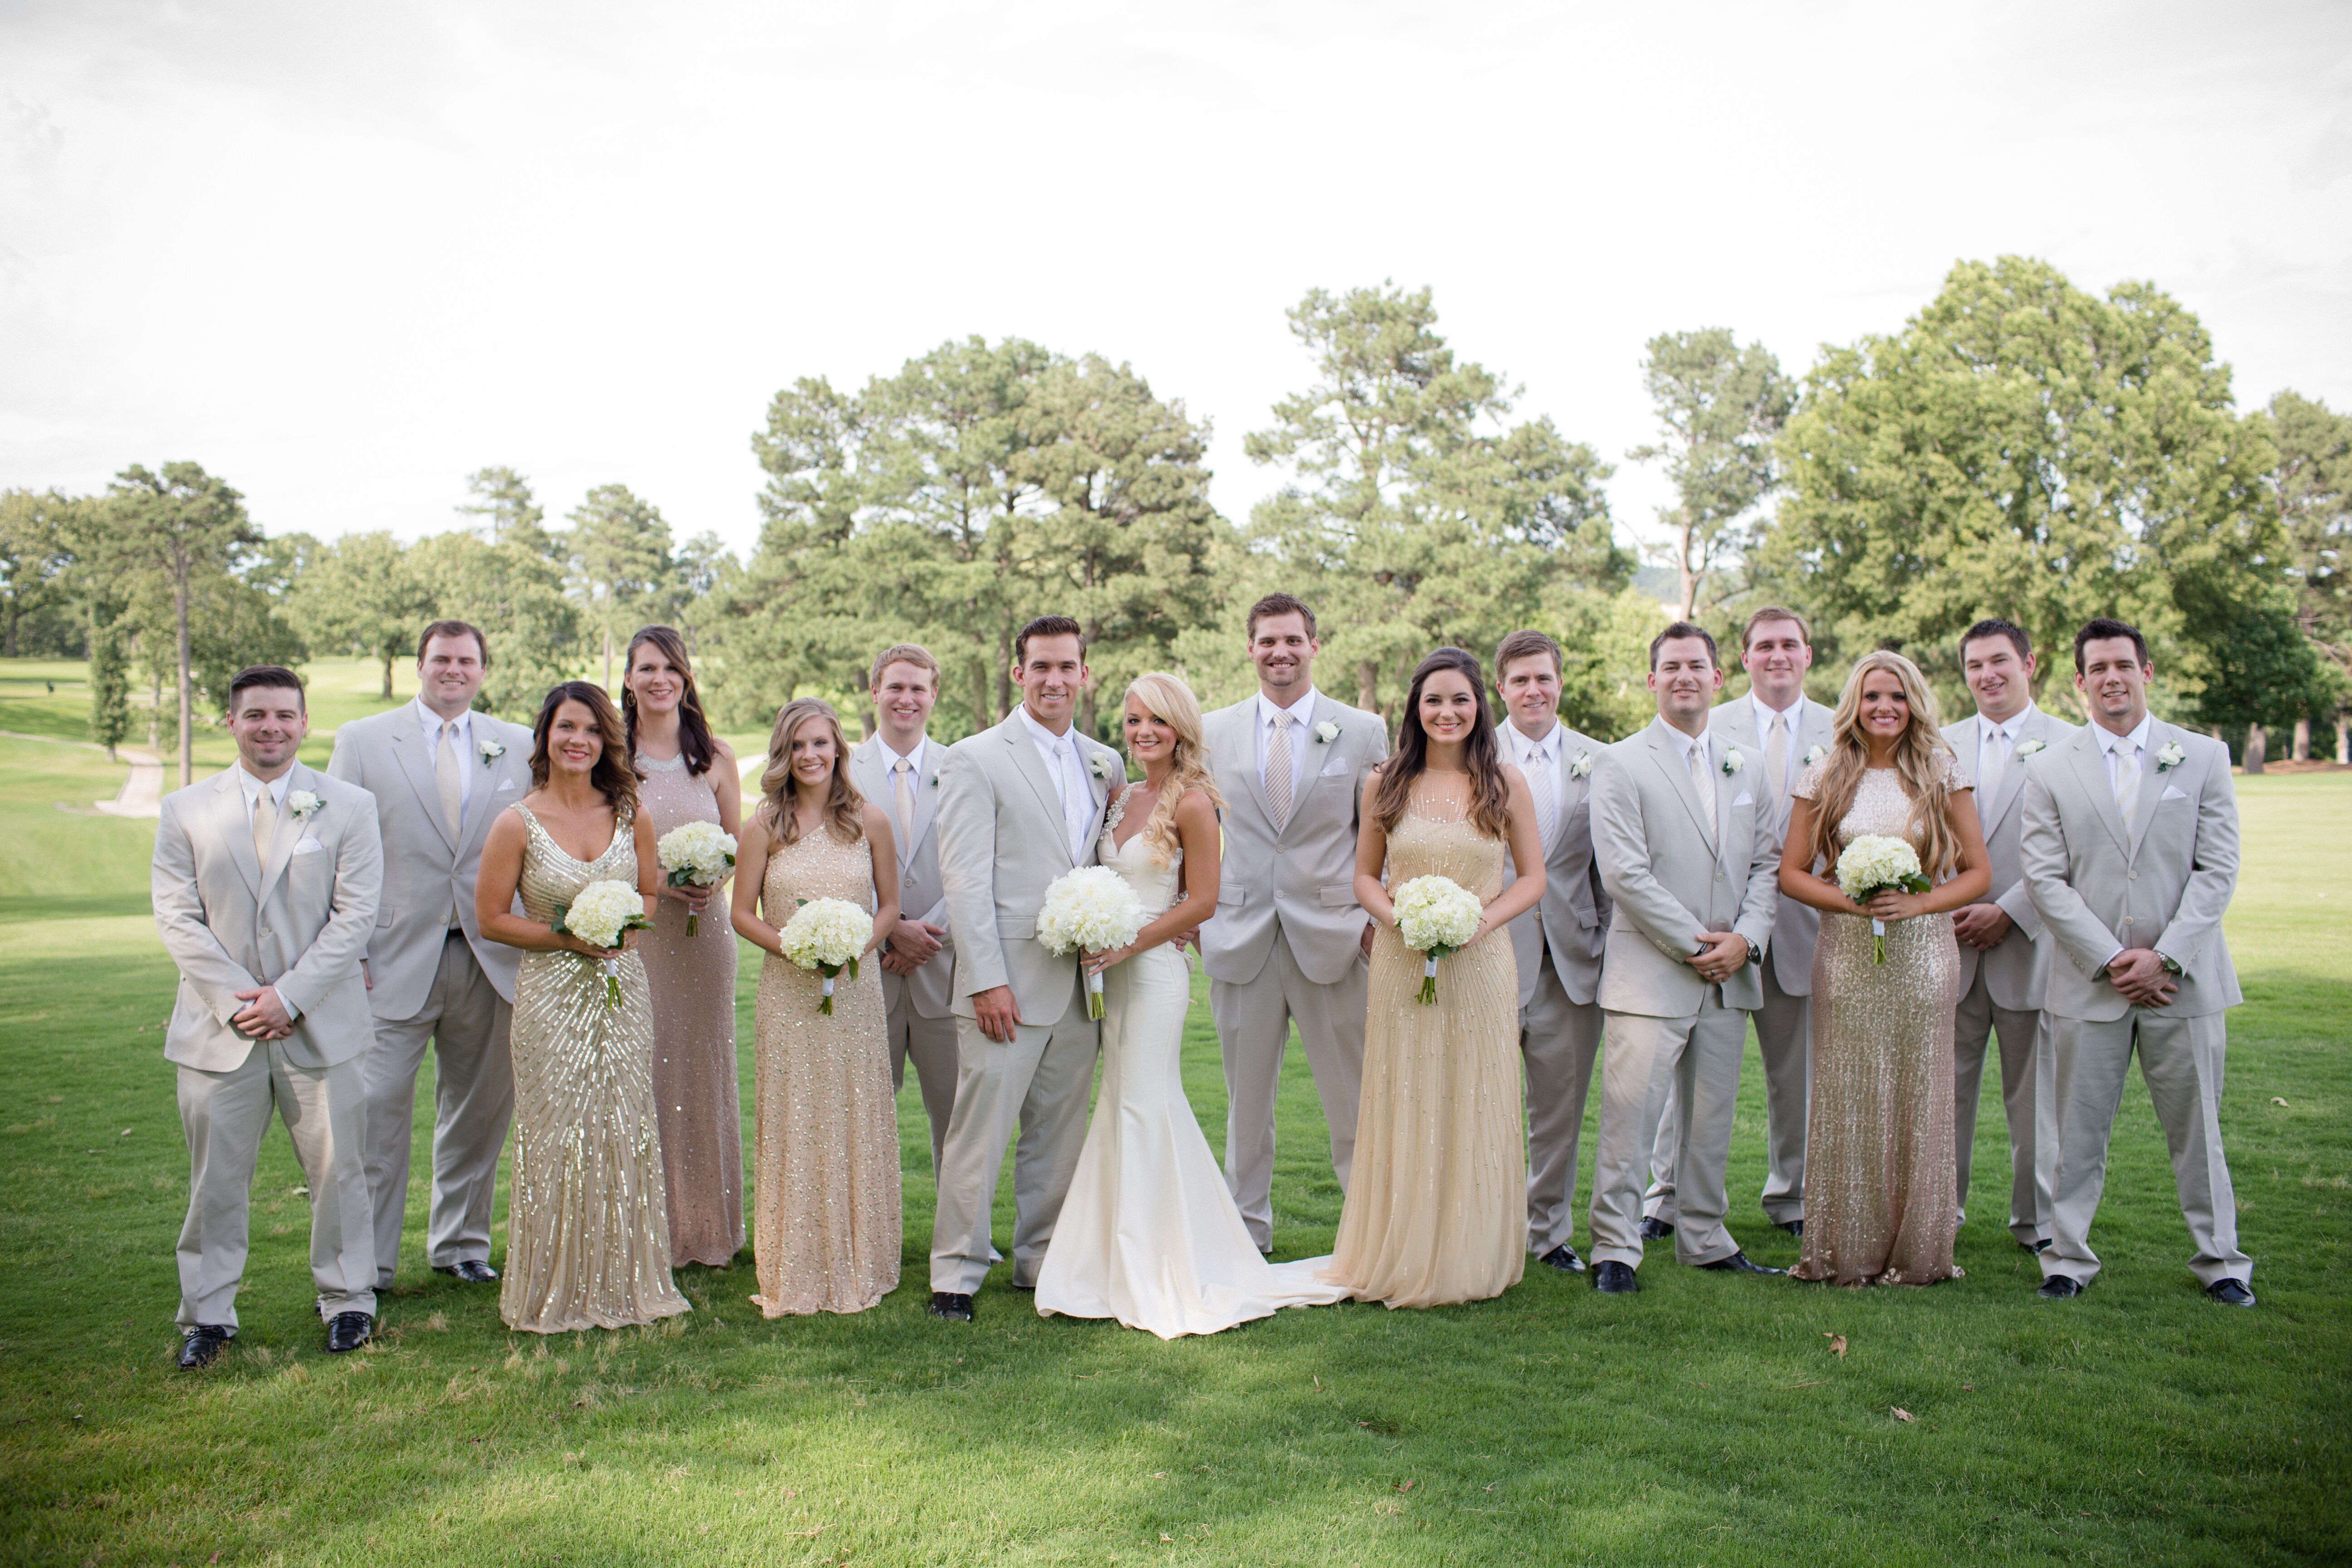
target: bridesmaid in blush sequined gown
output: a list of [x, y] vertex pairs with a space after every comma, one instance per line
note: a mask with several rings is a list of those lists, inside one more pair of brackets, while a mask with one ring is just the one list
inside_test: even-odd
[[[482, 855], [476, 913], [486, 937], [522, 949], [510, 1031], [515, 1073], [514, 1149], [499, 1311], [509, 1329], [547, 1333], [646, 1323], [691, 1310], [671, 1279], [662, 1162], [652, 1089], [653, 1026], [644, 966], [629, 946], [602, 951], [552, 927], [589, 883], [613, 879], [631, 885], [650, 903], [655, 880], [652, 828], [638, 812], [620, 715], [598, 687], [568, 681], [551, 692], [535, 726], [532, 791], [491, 825]], [[620, 987], [617, 1005], [609, 1001], [608, 975]], [[526, 913], [510, 910], [519, 891]]]
[[[837, 718], [829, 704], [805, 698], [785, 706], [773, 731], [760, 804], [743, 826], [732, 910], [735, 930], [765, 951], [755, 1015], [755, 1175], [752, 1237], [760, 1291], [752, 1299], [766, 1317], [865, 1310], [898, 1286], [902, 1242], [900, 1152], [877, 948], [887, 939], [898, 918], [897, 861], [887, 816], [860, 797], [852, 782]], [[874, 911], [874, 929], [856, 974], [836, 976], [833, 1014], [820, 1012], [822, 976], [782, 957], [779, 936], [801, 900], [844, 899]]]
[[[1791, 790], [1793, 811], [1780, 869], [1781, 891], [1824, 911], [1812, 969], [1812, 1052], [1801, 1257], [1792, 1277], [1847, 1285], [1931, 1283], [1961, 1275], [1953, 1258], [1958, 1207], [1952, 1088], [1959, 957], [1949, 912], [1987, 895], [1990, 874], [1972, 796], [1938, 728], [1933, 699], [1915, 667], [1900, 655], [1878, 651], [1858, 662], [1838, 706], [1831, 754], [1809, 767]], [[1845, 846], [1868, 834], [1907, 840], [1934, 885], [1926, 894], [1879, 892], [1859, 907], [1836, 887], [1835, 860]], [[1885, 925], [1885, 961], [1876, 959], [1873, 918]]]

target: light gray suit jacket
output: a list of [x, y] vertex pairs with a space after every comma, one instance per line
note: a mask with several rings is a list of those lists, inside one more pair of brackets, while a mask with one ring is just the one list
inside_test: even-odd
[[[2009, 916], [2013, 928], [1989, 952], [1960, 943], [1959, 994], [1968, 994], [1981, 963], [1991, 1001], [2000, 1007], [2023, 1011], [2042, 1008], [2050, 949], [2039, 941], [2044, 928], [2024, 882], [2020, 847], [2027, 758], [2011, 758], [1990, 800], [1979, 795], [1976, 803], [1992, 875], [1992, 901]], [[1946, 727], [1942, 734], [1954, 750], [1961, 774], [1975, 789], [1982, 727], [1980, 717], [1973, 715]], [[2017, 744], [2037, 742], [2048, 749], [2078, 729], [2036, 707], [2024, 717]]]
[[368, 994], [375, 1016], [390, 1020], [411, 1018], [425, 1006], [446, 939], [446, 919], [452, 902], [477, 961], [501, 997], [511, 1003], [520, 951], [482, 938], [474, 911], [481, 847], [491, 819], [530, 790], [531, 730], [478, 711], [470, 717], [477, 743], [488, 735], [505, 745], [504, 754], [487, 763], [478, 755], [465, 763], [476, 771], [459, 836], [453, 842], [441, 806], [432, 755], [412, 703], [340, 725], [328, 773], [374, 795], [386, 853], [383, 897], [364, 956], [374, 985]]
[[[2027, 760], [2021, 852], [2029, 894], [2067, 963], [2051, 963], [2044, 1009], [2061, 1016], [2095, 1021], [2120, 1020], [2131, 1006], [2104, 976], [2105, 965], [2118, 947], [2151, 946], [2181, 966], [2175, 1000], [2162, 1014], [2189, 1016], [2216, 1013], [2243, 1001], [2221, 922], [2233, 893], [2240, 860], [2239, 826], [2227, 749], [2218, 742], [2158, 720], [2150, 724], [2134, 830], [2125, 833], [2095, 729], [2085, 726]], [[2181, 764], [2158, 772], [2159, 755], [2168, 743], [2181, 748]]]
[[[235, 768], [163, 797], [152, 869], [152, 902], [162, 940], [182, 973], [163, 1052], [168, 1060], [200, 1070], [224, 1073], [242, 1065], [256, 1042], [228, 1022], [247, 1006], [234, 993], [271, 984], [299, 1015], [283, 1047], [290, 1062], [305, 1068], [332, 1067], [361, 1055], [373, 1044], [373, 1021], [358, 963], [375, 921], [384, 867], [374, 802], [366, 791], [326, 777], [298, 763], [293, 768], [266, 867], [256, 862], [251, 827]], [[298, 821], [289, 808], [297, 791], [314, 794], [321, 804], [317, 813]]]
[[[1591, 779], [1591, 809], [1594, 850], [1603, 885], [1614, 903], [1598, 998], [1607, 1011], [1667, 1018], [1695, 1016], [1704, 1001], [1706, 984], [1684, 959], [1698, 951], [1701, 931], [1737, 931], [1761, 952], [1772, 932], [1777, 906], [1780, 839], [1762, 797], [1761, 760], [1743, 752], [1739, 772], [1722, 772], [1732, 748], [1724, 735], [1711, 731], [1707, 738], [1717, 796], [1716, 847], [1710, 849], [1703, 831], [1698, 798], [1683, 759], [1683, 737], [1662, 720], [1600, 753]], [[1752, 1011], [1763, 1002], [1759, 964], [1749, 963], [1721, 984], [1723, 1005]]]
[[1081, 864], [1094, 864], [1093, 848], [1112, 781], [1124, 782], [1126, 766], [1118, 753], [1072, 727], [1093, 798], [1092, 823], [1081, 860], [1074, 859], [1067, 846], [1058, 792], [1017, 710], [999, 725], [951, 745], [941, 766], [936, 827], [939, 864], [950, 928], [960, 935], [951, 988], [954, 1015], [973, 1017], [972, 994], [1009, 984], [1025, 1026], [1050, 1026], [1063, 1016], [1076, 994], [1077, 954], [1055, 956], [1035, 940], [1035, 921], [1050, 882]]
[[[936, 820], [941, 795], [940, 775], [947, 748], [927, 741], [924, 774], [915, 778], [913, 828], [897, 846], [900, 907], [905, 918], [948, 928], [941, 952], [908, 977], [880, 970], [887, 1007], [897, 1007], [904, 991], [917, 1016], [937, 1018], [950, 1016], [954, 943], [940, 868]], [[850, 757], [852, 781], [865, 797], [890, 816], [894, 800], [889, 765], [895, 759], [877, 735], [853, 747]]]
[[[1793, 899], [1780, 899], [1766, 962], [1772, 963], [1774, 977], [1784, 995], [1810, 995], [1812, 963], [1821, 920], [1819, 911]], [[1782, 794], [1771, 805], [1769, 826], [1776, 845], [1784, 844], [1794, 799], [1790, 793], [1806, 768], [1805, 757], [1817, 746], [1826, 751], [1834, 737], [1834, 710], [1809, 699], [1801, 700], [1791, 746], [1785, 763]], [[1763, 742], [1758, 731], [1754, 701], [1746, 696], [1717, 706], [1710, 717], [1710, 729], [1718, 731], [1747, 757], [1759, 800], [1769, 797]]]
[[[1361, 956], [1361, 933], [1369, 919], [1354, 893], [1354, 865], [1360, 798], [1370, 768], [1389, 755], [1386, 728], [1377, 715], [1340, 704], [1318, 691], [1296, 763], [1293, 807], [1279, 834], [1275, 831], [1258, 765], [1255, 725], [1260, 710], [1257, 696], [1206, 716], [1203, 731], [1211, 765], [1225, 805], [1223, 866], [1215, 916], [1200, 929], [1204, 967], [1216, 981], [1242, 985], [1256, 978], [1270, 954], [1278, 925], [1304, 976], [1316, 984], [1336, 984]], [[1317, 740], [1314, 731], [1325, 723], [1336, 725], [1340, 733], [1328, 742]]]
[[[1581, 1005], [1594, 1001], [1601, 978], [1603, 941], [1612, 907], [1593, 855], [1590, 805], [1591, 770], [1576, 777], [1580, 756], [1597, 767], [1604, 744], [1561, 725], [1554, 785], [1555, 812], [1552, 835], [1546, 845], [1546, 890], [1538, 904], [1516, 918], [1507, 927], [1517, 960], [1522, 1009], [1534, 999], [1542, 953], [1548, 947], [1570, 1000]], [[1496, 731], [1507, 761], [1510, 757], [1507, 723]], [[1517, 875], [1507, 853], [1506, 888]]]

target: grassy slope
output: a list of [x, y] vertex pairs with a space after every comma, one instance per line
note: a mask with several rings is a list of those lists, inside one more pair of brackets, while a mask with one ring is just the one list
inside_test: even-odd
[[[911, 1086], [900, 1106], [908, 1193], [907, 1284], [862, 1317], [765, 1323], [748, 1304], [750, 1268], [684, 1270], [693, 1318], [656, 1330], [540, 1342], [503, 1332], [491, 1299], [422, 1270], [420, 1200], [379, 1346], [350, 1359], [322, 1355], [303, 1261], [307, 1216], [283, 1131], [272, 1132], [258, 1177], [244, 1336], [218, 1371], [198, 1379], [172, 1371], [173, 1243], [185, 1195], [185, 1157], [158, 1035], [173, 981], [143, 910], [148, 825], [65, 815], [53, 805], [110, 795], [121, 775], [93, 752], [0, 740], [0, 1066], [16, 1089], [0, 1120], [0, 1551], [20, 1561], [547, 1562], [1482, 1562], [2016, 1559], [2315, 1562], [2347, 1557], [2347, 1186], [2352, 1186], [2352, 1073], [2344, 1063], [2352, 791], [2341, 777], [2263, 778], [2244, 786], [2249, 868], [2229, 927], [2251, 1003], [2234, 1016], [2225, 1121], [2262, 1309], [2227, 1313], [2196, 1294], [2158, 1132], [2136, 1079], [2118, 1130], [2096, 1290], [2072, 1308], [2036, 1302], [2033, 1268], [1996, 1227], [1974, 1224], [1960, 1243], [1968, 1279], [1927, 1292], [1846, 1293], [1653, 1266], [1638, 1300], [1617, 1303], [1542, 1269], [1496, 1302], [1418, 1313], [1341, 1306], [1172, 1345], [1104, 1325], [1043, 1321], [998, 1287], [970, 1330], [923, 1318], [929, 1150]], [[1281, 1257], [1327, 1248], [1338, 1214], [1313, 1093], [1293, 1053], [1276, 1192]], [[1223, 1090], [1203, 1005], [1193, 1009], [1187, 1084], [1213, 1142], [1222, 1142]], [[1760, 1184], [1762, 1119], [1751, 1070], [1736, 1133], [1734, 1191]], [[1978, 1169], [2002, 1172], [2000, 1111], [1989, 1090]], [[1759, 1258], [1786, 1264], [1795, 1248], [1753, 1218], [1737, 1227]], [[0, 685], [0, 729], [57, 705]]]

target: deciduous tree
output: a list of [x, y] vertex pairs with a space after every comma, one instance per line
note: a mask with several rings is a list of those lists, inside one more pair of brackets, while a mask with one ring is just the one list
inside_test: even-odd
[[1677, 574], [1681, 618], [1693, 621], [1721, 600], [1748, 546], [1753, 513], [1778, 481], [1774, 443], [1795, 402], [1795, 387], [1762, 344], [1739, 345], [1728, 329], [1714, 328], [1657, 336], [1647, 343], [1642, 375], [1661, 425], [1663, 440], [1632, 449], [1636, 461], [1663, 461], [1678, 497], [1675, 507], [1659, 511], [1664, 540], [1649, 552]]

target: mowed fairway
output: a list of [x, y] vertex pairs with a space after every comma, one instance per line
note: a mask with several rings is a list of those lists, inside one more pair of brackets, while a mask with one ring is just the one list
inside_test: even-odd
[[[1612, 1300], [1541, 1268], [1497, 1301], [1419, 1313], [1344, 1305], [1171, 1344], [1111, 1326], [1041, 1319], [998, 1270], [968, 1327], [928, 1320], [929, 1142], [911, 1082], [899, 1105], [908, 1195], [903, 1285], [861, 1317], [764, 1322], [751, 1305], [751, 1267], [681, 1271], [695, 1313], [657, 1329], [543, 1340], [505, 1332], [493, 1297], [425, 1270], [419, 1182], [400, 1278], [372, 1349], [330, 1359], [310, 1304], [301, 1179], [280, 1129], [263, 1151], [239, 1339], [208, 1374], [176, 1372], [173, 1253], [188, 1171], [160, 1028], [174, 982], [146, 910], [151, 824], [60, 811], [113, 795], [124, 770], [63, 742], [0, 743], [0, 1550], [8, 1562], [160, 1563], [2315, 1563], [2352, 1561], [2352, 774], [2242, 780], [2248, 866], [2228, 928], [2249, 999], [2234, 1015], [2223, 1118], [2260, 1309], [2215, 1308], [2195, 1288], [2160, 1135], [2136, 1073], [2127, 1089], [2097, 1242], [2107, 1271], [2077, 1304], [2037, 1301], [2037, 1269], [1999, 1226], [2007, 1152], [1997, 1089], [1988, 1082], [1961, 1279], [1926, 1291], [1852, 1292], [1680, 1269], [1655, 1248], [1639, 1298]], [[1327, 1250], [1340, 1208], [1312, 1088], [1294, 1051], [1281, 1110], [1277, 1257]], [[79, 667], [0, 667], [0, 730], [79, 737]], [[1762, 1113], [1751, 1054], [1733, 1156], [1734, 1230], [1761, 1261], [1788, 1265], [1796, 1245], [1761, 1222]], [[1223, 1145], [1223, 1092], [1202, 991], [1188, 1035], [1187, 1083], [1213, 1144]], [[334, 665], [321, 722], [375, 706], [363, 667]], [[740, 1020], [747, 1103], [754, 963], [745, 962]]]

